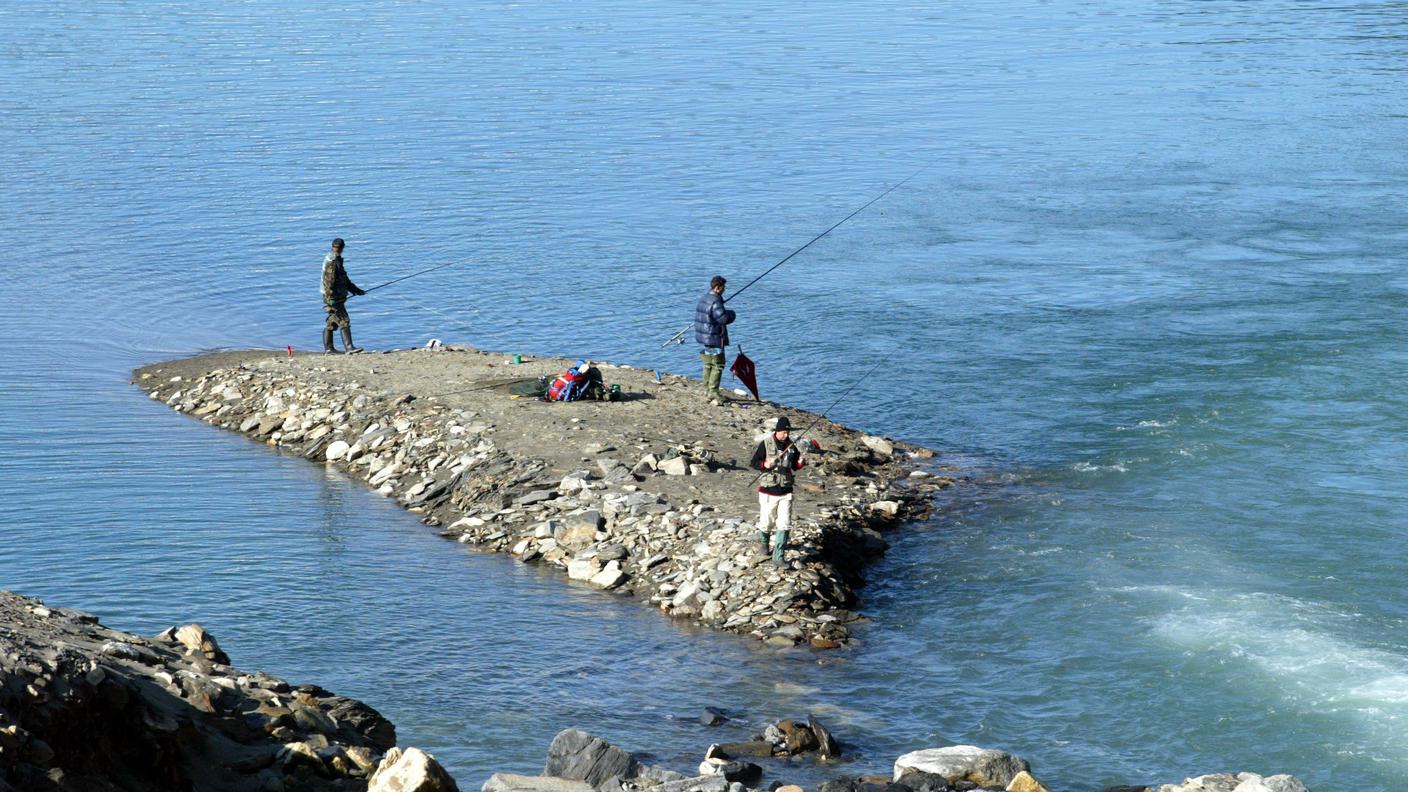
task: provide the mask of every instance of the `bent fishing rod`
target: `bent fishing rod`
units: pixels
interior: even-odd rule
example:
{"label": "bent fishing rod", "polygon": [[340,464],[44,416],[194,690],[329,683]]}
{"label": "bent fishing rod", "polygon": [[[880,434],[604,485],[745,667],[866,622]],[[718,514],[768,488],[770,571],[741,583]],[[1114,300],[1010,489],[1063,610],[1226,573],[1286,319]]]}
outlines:
{"label": "bent fishing rod", "polygon": [[[930,164],[926,164],[918,170],[872,199],[786,256],[729,296],[723,300],[724,303],[737,296],[776,269],[846,222],[908,182],[928,168]],[[689,325],[670,337],[661,347],[662,348],[674,343],[683,344],[684,336],[693,326]]]}
{"label": "bent fishing rod", "polygon": [[[804,439],[810,431],[816,427],[826,416],[836,406],[852,391],[863,382],[869,378],[879,367],[888,361],[883,358],[860,377],[849,387],[830,405],[797,435],[799,440]],[[796,443],[789,443],[788,448],[779,451],[777,457],[771,461],[774,467],[782,460],[785,454],[796,448],[799,454],[802,454]],[[757,482],[767,471],[761,471],[750,481],[749,486]]]}

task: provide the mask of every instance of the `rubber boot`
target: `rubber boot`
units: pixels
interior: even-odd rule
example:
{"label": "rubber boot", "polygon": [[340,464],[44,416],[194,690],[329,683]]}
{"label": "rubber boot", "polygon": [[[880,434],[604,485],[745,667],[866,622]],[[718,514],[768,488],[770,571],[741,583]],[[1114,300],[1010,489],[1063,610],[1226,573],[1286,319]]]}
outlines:
{"label": "rubber boot", "polygon": [[785,565],[784,556],[784,551],[791,532],[787,530],[777,531],[776,538],[772,551],[772,562],[775,567],[782,567]]}
{"label": "rubber boot", "polygon": [[765,530],[759,530],[757,533],[764,554],[770,553],[769,533]]}
{"label": "rubber boot", "polygon": [[341,333],[346,353],[351,354],[363,352],[361,348],[354,346],[351,333],[350,327],[345,326],[341,328]]}
{"label": "rubber boot", "polygon": [[330,354],[341,354],[334,346],[334,336],[332,328],[325,328],[323,332],[323,340],[324,352]]}

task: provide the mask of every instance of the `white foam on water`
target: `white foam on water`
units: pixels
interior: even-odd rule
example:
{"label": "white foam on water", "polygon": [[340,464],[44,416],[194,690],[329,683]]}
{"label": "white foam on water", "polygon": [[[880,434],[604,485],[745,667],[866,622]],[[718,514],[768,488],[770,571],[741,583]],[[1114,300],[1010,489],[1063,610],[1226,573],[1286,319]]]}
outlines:
{"label": "white foam on water", "polygon": [[1154,619],[1150,634],[1180,649],[1185,657],[1215,666],[1222,685],[1230,689],[1255,690],[1288,711],[1343,721],[1345,743],[1359,743],[1353,749],[1381,761],[1408,762],[1408,655],[1370,646],[1355,638],[1356,629],[1367,629],[1356,615],[1339,612],[1328,606],[1277,594],[1163,586],[1133,586],[1118,590],[1176,597],[1183,605]]}
{"label": "white foam on water", "polygon": [[1078,472],[1100,472],[1109,471],[1121,473],[1128,473],[1128,467],[1122,463],[1116,463],[1108,465],[1097,465],[1085,462],[1080,462],[1072,465],[1072,469]]}

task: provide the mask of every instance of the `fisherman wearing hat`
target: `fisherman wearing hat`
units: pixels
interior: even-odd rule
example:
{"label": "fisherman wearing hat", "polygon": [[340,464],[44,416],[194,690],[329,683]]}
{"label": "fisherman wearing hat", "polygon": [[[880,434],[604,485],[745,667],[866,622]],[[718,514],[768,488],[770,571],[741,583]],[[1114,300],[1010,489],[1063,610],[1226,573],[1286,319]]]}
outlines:
{"label": "fisherman wearing hat", "polygon": [[761,471],[758,490],[759,494],[760,514],[757,526],[758,535],[765,553],[769,551],[769,526],[773,527],[771,549],[773,564],[780,567],[784,564],[784,550],[789,537],[791,507],[793,496],[794,473],[805,465],[798,447],[790,439],[791,421],[785,416],[780,416],[770,423],[768,435],[757,445],[750,464],[752,468]]}
{"label": "fisherman wearing hat", "polygon": [[321,288],[325,311],[327,315],[323,336],[324,353],[334,354],[338,352],[333,343],[333,331],[340,328],[346,353],[362,352],[353,343],[350,327],[350,319],[344,306],[349,294],[359,296],[366,293],[354,284],[345,272],[342,255],[345,240],[338,238],[333,240],[330,251],[326,256],[323,264]]}

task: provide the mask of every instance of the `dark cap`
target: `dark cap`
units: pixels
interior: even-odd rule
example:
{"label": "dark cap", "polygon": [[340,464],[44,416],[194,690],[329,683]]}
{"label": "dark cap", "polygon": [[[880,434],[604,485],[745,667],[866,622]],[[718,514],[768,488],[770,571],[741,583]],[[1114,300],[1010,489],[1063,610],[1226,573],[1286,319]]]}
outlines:
{"label": "dark cap", "polygon": [[335,238],[332,242],[332,247],[337,248],[343,248],[345,245],[343,238]]}
{"label": "dark cap", "polygon": [[775,431],[782,431],[786,430],[790,431],[791,427],[789,419],[785,416],[780,416],[773,421],[772,430]]}

